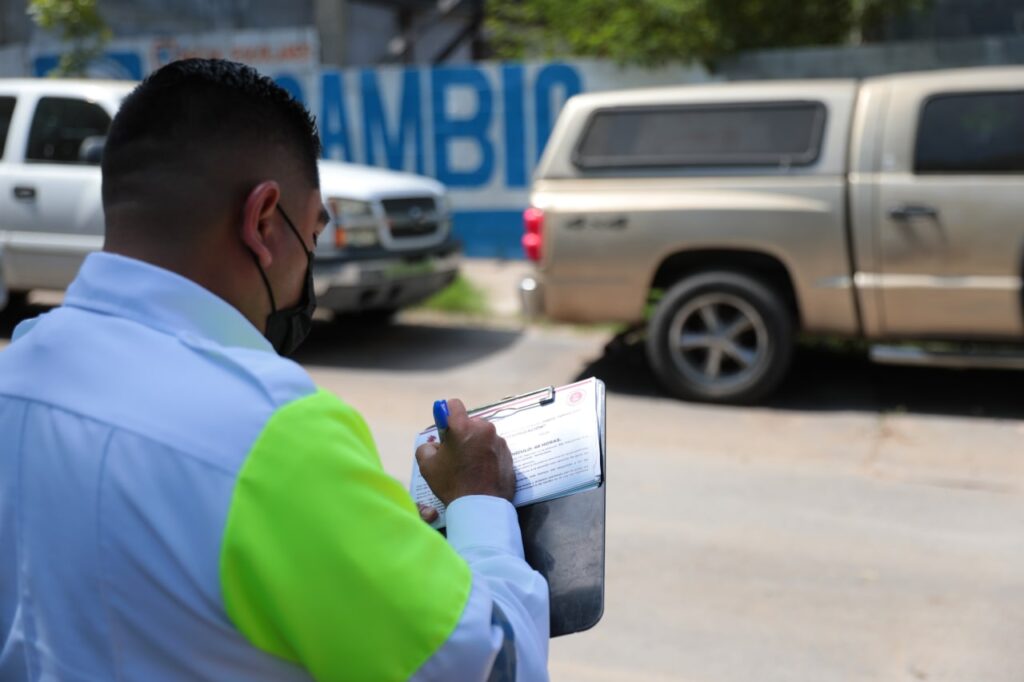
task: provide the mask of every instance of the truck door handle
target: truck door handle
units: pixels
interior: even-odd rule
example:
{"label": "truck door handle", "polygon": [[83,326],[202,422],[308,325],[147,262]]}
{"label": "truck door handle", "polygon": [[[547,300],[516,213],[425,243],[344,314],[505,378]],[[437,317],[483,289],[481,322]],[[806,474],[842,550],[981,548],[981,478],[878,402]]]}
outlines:
{"label": "truck door handle", "polygon": [[888,212],[890,219],[900,222],[904,222],[916,218],[938,219],[939,212],[936,208],[924,205],[903,205],[891,208]]}
{"label": "truck door handle", "polygon": [[34,200],[36,197],[36,190],[34,187],[24,186],[15,186],[13,189],[14,198],[21,200]]}

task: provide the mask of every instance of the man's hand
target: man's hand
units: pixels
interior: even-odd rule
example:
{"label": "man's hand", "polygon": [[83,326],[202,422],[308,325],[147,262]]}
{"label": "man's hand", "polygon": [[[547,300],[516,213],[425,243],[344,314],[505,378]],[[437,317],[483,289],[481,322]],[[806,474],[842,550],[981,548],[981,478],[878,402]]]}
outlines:
{"label": "man's hand", "polygon": [[500,497],[511,501],[515,491],[515,476],[510,452],[504,439],[498,436],[493,424],[481,418],[470,418],[461,400],[448,400],[449,413],[449,427],[443,444],[426,443],[417,448],[416,455],[421,473],[432,490],[446,506],[456,499],[469,495],[486,495]]}
{"label": "man's hand", "polygon": [[431,524],[439,518],[439,511],[432,506],[421,503],[417,503],[418,510],[421,518],[426,523]]}

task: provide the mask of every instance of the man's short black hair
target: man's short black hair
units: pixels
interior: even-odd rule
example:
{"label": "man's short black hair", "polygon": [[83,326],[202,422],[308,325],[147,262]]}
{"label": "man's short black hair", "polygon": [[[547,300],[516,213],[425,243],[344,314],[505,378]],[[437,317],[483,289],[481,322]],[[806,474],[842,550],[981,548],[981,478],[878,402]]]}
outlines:
{"label": "man's short black hair", "polygon": [[[218,59],[188,59],[168,64],[146,78],[124,101],[111,126],[102,160],[104,207],[109,210],[114,204],[149,203],[158,211],[162,200],[180,204],[189,198],[176,195],[191,191],[201,194],[205,188],[236,195],[258,166],[289,167],[313,188],[319,188],[317,162],[321,149],[316,125],[307,110],[284,89],[249,66]],[[195,195],[194,199],[201,204],[203,197]]]}

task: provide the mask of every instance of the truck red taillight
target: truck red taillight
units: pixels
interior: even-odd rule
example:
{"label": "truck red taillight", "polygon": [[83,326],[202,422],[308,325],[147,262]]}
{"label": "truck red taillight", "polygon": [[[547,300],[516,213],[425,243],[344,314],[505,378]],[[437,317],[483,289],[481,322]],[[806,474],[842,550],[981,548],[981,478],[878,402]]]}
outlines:
{"label": "truck red taillight", "polygon": [[522,239],[522,245],[528,259],[536,262],[541,260],[543,240],[543,230],[544,214],[542,210],[534,207],[530,207],[524,211],[523,217],[524,221],[524,233]]}

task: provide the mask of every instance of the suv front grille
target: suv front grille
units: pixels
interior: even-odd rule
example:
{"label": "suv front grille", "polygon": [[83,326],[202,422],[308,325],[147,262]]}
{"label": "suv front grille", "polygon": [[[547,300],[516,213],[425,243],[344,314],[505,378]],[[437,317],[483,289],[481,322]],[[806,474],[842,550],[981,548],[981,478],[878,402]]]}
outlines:
{"label": "suv front grille", "polygon": [[439,219],[436,201],[433,197],[418,197],[414,198],[386,199],[382,202],[391,234],[396,239],[428,236],[436,233],[439,227]]}

